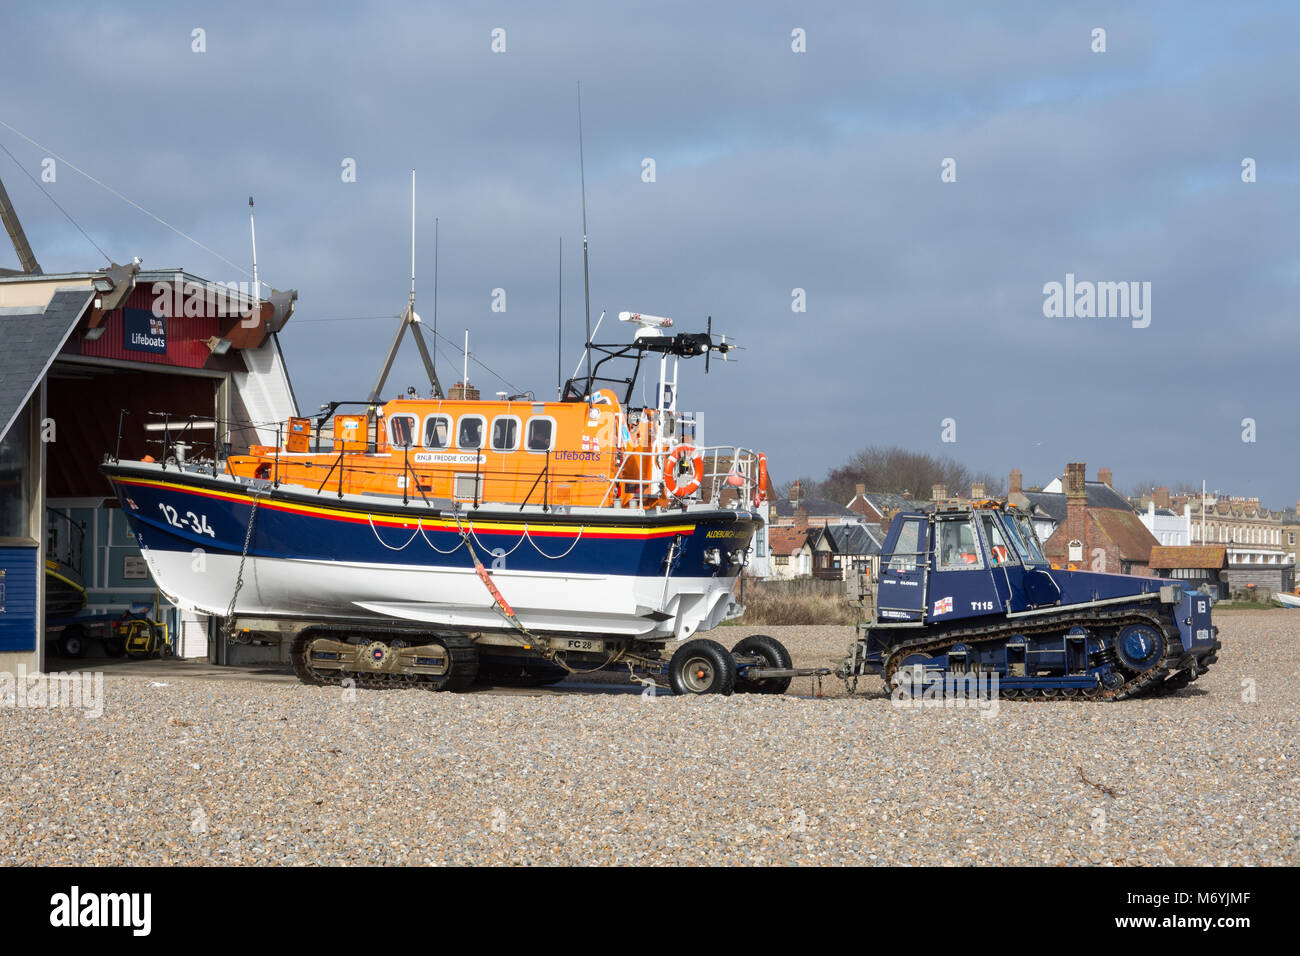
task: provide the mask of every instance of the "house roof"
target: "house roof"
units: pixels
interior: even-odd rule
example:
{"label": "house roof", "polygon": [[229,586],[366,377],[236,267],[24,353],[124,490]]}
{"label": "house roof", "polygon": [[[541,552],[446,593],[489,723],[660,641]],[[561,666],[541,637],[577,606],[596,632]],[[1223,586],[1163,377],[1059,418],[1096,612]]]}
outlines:
{"label": "house roof", "polygon": [[1157,540],[1134,513],[1130,510],[1123,511],[1104,508],[1089,512],[1089,516],[1093,522],[1117,547],[1122,558],[1126,560],[1149,563],[1151,550],[1158,544]]}
{"label": "house roof", "polygon": [[793,554],[802,548],[808,537],[808,531],[781,527],[770,527],[768,533],[770,550],[773,555],[788,556]]}
{"label": "house roof", "polygon": [[92,287],[64,290],[58,289],[43,308],[7,309],[0,313],[0,440],[5,435],[45,374],[96,293]]}
{"label": "house roof", "polygon": [[846,555],[872,555],[880,553],[882,543],[867,525],[860,524],[832,525],[823,528],[815,529],[816,538],[810,537],[815,543],[825,537],[830,550],[835,553]]}
{"label": "house roof", "polygon": [[[1148,564],[1152,548],[1158,546],[1158,541],[1145,526],[1134,512],[1114,509],[1098,509],[1089,511],[1087,516],[1092,528],[1088,535],[1098,534],[1111,542],[1117,549],[1121,560]],[[1065,523],[1061,521],[1044,544],[1044,554],[1054,561],[1064,561],[1068,551],[1068,536]]]}
{"label": "house roof", "polygon": [[914,510],[922,509],[931,504],[930,501],[905,498],[898,494],[875,492],[868,492],[861,495],[856,495],[849,503],[850,508],[857,500],[862,500],[869,504],[875,511],[883,516],[891,511]]}
{"label": "house roof", "polygon": [[[811,517],[857,517],[857,513],[832,501],[818,498],[806,498],[799,501],[799,506]],[[775,499],[772,503],[778,516],[784,518],[793,517],[796,509],[793,503],[788,499]]]}
{"label": "house roof", "polygon": [[1149,566],[1158,570],[1189,569],[1221,569],[1227,566],[1227,546],[1165,546],[1157,545],[1151,548]]}
{"label": "house roof", "polygon": [[[1129,501],[1108,485],[1101,482],[1085,482],[1088,509],[1105,509],[1122,511],[1132,514],[1133,510]],[[1026,491],[1022,493],[1032,505],[1036,506],[1058,523],[1065,522],[1068,506],[1068,495],[1063,492]]]}

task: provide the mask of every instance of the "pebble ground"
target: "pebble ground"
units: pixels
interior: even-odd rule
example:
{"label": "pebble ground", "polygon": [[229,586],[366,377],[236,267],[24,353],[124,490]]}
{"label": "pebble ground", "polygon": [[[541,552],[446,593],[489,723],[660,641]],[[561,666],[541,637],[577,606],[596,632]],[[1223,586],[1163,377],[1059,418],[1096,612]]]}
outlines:
{"label": "pebble ground", "polygon": [[[1225,646],[1216,669],[1174,697],[1116,703],[1001,703],[998,712],[896,709],[872,677],[850,698],[837,680],[825,679],[822,699],[804,678],[784,697],[677,698],[592,688],[533,694],[356,691],[350,702],[339,690],[241,679],[199,680],[175,676],[160,662],[157,678],[106,676],[103,715],[93,720],[72,709],[0,709],[0,864],[899,864],[1294,865],[1300,861],[1300,807],[1296,781],[1300,667],[1300,613],[1224,611],[1218,617]],[[798,665],[818,665],[843,654],[853,628],[766,628],[790,646]],[[729,626],[711,634],[729,646],[751,631]]]}

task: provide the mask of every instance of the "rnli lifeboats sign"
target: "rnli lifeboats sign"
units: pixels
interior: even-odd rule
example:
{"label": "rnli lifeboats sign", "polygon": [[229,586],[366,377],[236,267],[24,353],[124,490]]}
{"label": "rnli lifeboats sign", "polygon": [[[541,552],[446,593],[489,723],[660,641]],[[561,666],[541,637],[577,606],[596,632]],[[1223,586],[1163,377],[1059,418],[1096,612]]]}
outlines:
{"label": "rnli lifeboats sign", "polygon": [[166,329],[166,317],[157,316],[151,311],[126,307],[123,311],[124,349],[162,354],[167,352]]}

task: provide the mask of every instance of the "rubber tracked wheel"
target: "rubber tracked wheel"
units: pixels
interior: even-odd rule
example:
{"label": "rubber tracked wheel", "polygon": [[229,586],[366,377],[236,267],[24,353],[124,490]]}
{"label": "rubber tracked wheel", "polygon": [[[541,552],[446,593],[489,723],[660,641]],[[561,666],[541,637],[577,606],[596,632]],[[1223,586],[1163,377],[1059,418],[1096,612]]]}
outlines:
{"label": "rubber tracked wheel", "polygon": [[418,684],[428,690],[456,692],[467,690],[474,683],[479,671],[478,647],[471,638],[460,636],[436,636],[428,639],[425,643],[440,644],[447,649],[449,660],[448,673],[442,676],[426,677]]}
{"label": "rubber tracked wheel", "polygon": [[734,692],[736,685],[736,674],[735,661],[722,645],[709,639],[698,639],[684,643],[672,656],[669,666],[671,689],[677,695],[720,694],[726,696]]}
{"label": "rubber tracked wheel", "polygon": [[[753,656],[759,657],[762,662],[759,666],[776,669],[789,669],[793,667],[791,655],[782,643],[768,635],[751,635],[738,642],[732,649],[732,657]],[[735,686],[736,693],[784,694],[792,683],[793,677],[770,678],[754,680],[748,680],[738,674]]]}
{"label": "rubber tracked wheel", "polygon": [[308,645],[319,635],[312,629],[306,629],[298,634],[293,642],[290,654],[292,666],[296,675],[302,683],[311,686],[323,686],[338,681],[331,681],[328,677],[312,668],[307,658]]}

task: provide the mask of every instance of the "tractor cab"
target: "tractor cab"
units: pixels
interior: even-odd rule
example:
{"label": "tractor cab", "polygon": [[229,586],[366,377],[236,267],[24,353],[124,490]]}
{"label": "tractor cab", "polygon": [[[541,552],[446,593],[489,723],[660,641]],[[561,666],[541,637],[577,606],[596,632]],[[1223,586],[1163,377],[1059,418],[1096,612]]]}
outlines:
{"label": "tractor cab", "polygon": [[1061,596],[1028,516],[995,500],[925,513],[902,513],[895,518],[883,548],[876,605],[878,621],[883,624],[921,624],[1010,611],[1022,611],[1059,602]]}

